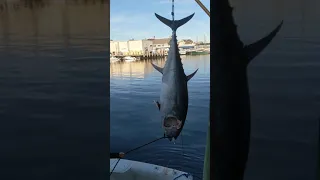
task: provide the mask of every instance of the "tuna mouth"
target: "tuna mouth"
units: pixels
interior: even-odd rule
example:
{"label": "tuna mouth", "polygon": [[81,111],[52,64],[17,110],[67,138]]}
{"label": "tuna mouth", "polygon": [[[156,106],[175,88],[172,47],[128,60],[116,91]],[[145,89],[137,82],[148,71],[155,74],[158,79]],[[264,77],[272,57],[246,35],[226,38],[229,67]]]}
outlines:
{"label": "tuna mouth", "polygon": [[167,130],[174,129],[179,130],[181,128],[182,122],[183,121],[180,121],[177,117],[173,116],[169,116],[165,118],[163,122],[163,127]]}
{"label": "tuna mouth", "polygon": [[173,116],[168,116],[164,119],[163,124],[165,138],[166,136],[171,142],[172,138],[176,139],[179,133],[179,129],[181,129],[182,125],[182,121],[180,121],[177,117]]}

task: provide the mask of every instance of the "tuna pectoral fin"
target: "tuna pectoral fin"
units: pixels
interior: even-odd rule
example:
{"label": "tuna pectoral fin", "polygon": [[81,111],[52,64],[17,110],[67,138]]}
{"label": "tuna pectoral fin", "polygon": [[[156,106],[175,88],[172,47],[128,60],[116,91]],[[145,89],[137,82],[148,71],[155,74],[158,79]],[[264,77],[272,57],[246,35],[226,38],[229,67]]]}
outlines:
{"label": "tuna pectoral fin", "polygon": [[276,35],[280,29],[283,23],[283,21],[281,21],[281,23],[269,34],[263,38],[256,42],[252,44],[245,46],[244,48],[247,54],[248,62],[248,63],[262,51],[271,41]]}
{"label": "tuna pectoral fin", "polygon": [[160,111],[160,103],[158,101],[154,101],[154,102]]}
{"label": "tuna pectoral fin", "polygon": [[159,67],[152,63],[151,63],[154,68],[162,74],[163,74],[162,70],[163,72],[163,68]]}
{"label": "tuna pectoral fin", "polygon": [[193,17],[195,13],[192,14],[187,17],[186,17],[182,19],[173,21],[163,17],[155,13],[155,16],[162,22],[168,26],[173,30],[177,30],[178,28],[186,23]]}
{"label": "tuna pectoral fin", "polygon": [[191,74],[187,76],[187,81],[188,81],[195,75],[198,70],[198,68],[196,71]]}

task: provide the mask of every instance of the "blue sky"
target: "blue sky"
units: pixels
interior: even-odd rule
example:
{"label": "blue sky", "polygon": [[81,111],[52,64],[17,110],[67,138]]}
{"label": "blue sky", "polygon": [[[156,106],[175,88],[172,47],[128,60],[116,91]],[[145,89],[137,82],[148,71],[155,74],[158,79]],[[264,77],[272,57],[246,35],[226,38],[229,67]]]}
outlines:
{"label": "blue sky", "polygon": [[[127,40],[132,38],[137,39],[141,39],[150,38],[154,36],[157,38],[163,38],[171,36],[171,29],[165,25],[155,17],[154,12],[171,20],[171,0],[111,0],[110,7],[110,35],[112,40]],[[210,38],[210,19],[194,0],[175,0],[175,19],[181,19],[193,13],[195,13],[194,17],[187,23],[179,28],[177,32],[177,39],[189,39],[203,41],[205,35],[207,43]],[[202,3],[210,10],[210,0],[201,0]]]}

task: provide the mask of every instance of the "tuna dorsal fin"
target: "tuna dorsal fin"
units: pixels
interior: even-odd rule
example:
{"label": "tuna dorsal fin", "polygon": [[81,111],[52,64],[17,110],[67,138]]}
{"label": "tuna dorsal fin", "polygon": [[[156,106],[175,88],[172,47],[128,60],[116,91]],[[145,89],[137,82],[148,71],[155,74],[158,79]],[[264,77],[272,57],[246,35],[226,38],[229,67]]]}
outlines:
{"label": "tuna dorsal fin", "polygon": [[198,70],[198,69],[191,74],[187,76],[187,81],[188,81],[195,75]]}
{"label": "tuna dorsal fin", "polygon": [[155,16],[162,22],[168,26],[173,30],[175,31],[176,30],[181,26],[188,22],[194,15],[195,13],[192,14],[184,18],[179,20],[175,20],[173,21],[168,19],[161,16],[156,13],[155,12]]}
{"label": "tuna dorsal fin", "polygon": [[162,74],[163,74],[163,68],[159,67],[152,63],[151,63],[154,68]]}
{"label": "tuna dorsal fin", "polygon": [[260,53],[272,40],[276,35],[280,29],[283,23],[283,21],[281,21],[281,22],[273,31],[263,38],[256,42],[249,45],[246,45],[244,48],[247,54],[248,62],[248,63]]}

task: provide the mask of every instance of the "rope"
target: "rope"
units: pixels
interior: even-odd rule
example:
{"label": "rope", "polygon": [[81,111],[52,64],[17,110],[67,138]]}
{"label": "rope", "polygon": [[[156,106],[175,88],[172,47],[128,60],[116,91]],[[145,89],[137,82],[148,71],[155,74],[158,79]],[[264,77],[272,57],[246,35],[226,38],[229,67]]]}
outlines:
{"label": "rope", "polygon": [[131,152],[141,148],[155,142],[162,139],[166,138],[164,135],[163,137],[156,139],[150,142],[140,146],[136,148],[130,150],[125,153],[126,154],[130,153]]}
{"label": "rope", "polygon": [[[185,155],[184,151],[184,147],[183,144],[184,146],[183,141],[183,135],[181,131],[181,137],[180,135],[181,140],[181,144],[182,156],[182,164],[184,164],[184,158],[185,160],[184,156],[185,158],[184,153]],[[183,170],[183,165],[181,169]]]}
{"label": "rope", "polygon": [[[180,135],[181,140],[181,144],[182,148],[181,146],[182,154],[182,164],[184,164],[185,157],[184,159],[185,156],[183,142],[183,135],[181,131],[181,137]],[[187,176],[191,175],[190,173],[184,173],[186,174],[182,174],[175,178],[174,180],[175,180],[180,177],[184,175],[185,176],[188,178]],[[193,178],[194,177],[201,180],[203,179],[198,176],[192,174]],[[184,171],[183,166],[181,167],[181,171]]]}
{"label": "rope", "polygon": [[[166,138],[168,138],[164,136],[160,138],[158,138],[152,141],[137,147],[126,152],[125,154],[127,154],[134,151],[139,149],[150,144],[162,139]],[[119,162],[122,158],[119,158],[117,161],[117,162],[110,173],[110,177],[111,176],[115,168]]]}
{"label": "rope", "polygon": [[121,158],[120,157],[117,161],[117,162],[110,173],[110,177],[111,176],[115,168],[119,162]]}
{"label": "rope", "polygon": [[173,23],[174,21],[174,0],[172,0],[172,12],[171,12]]}

